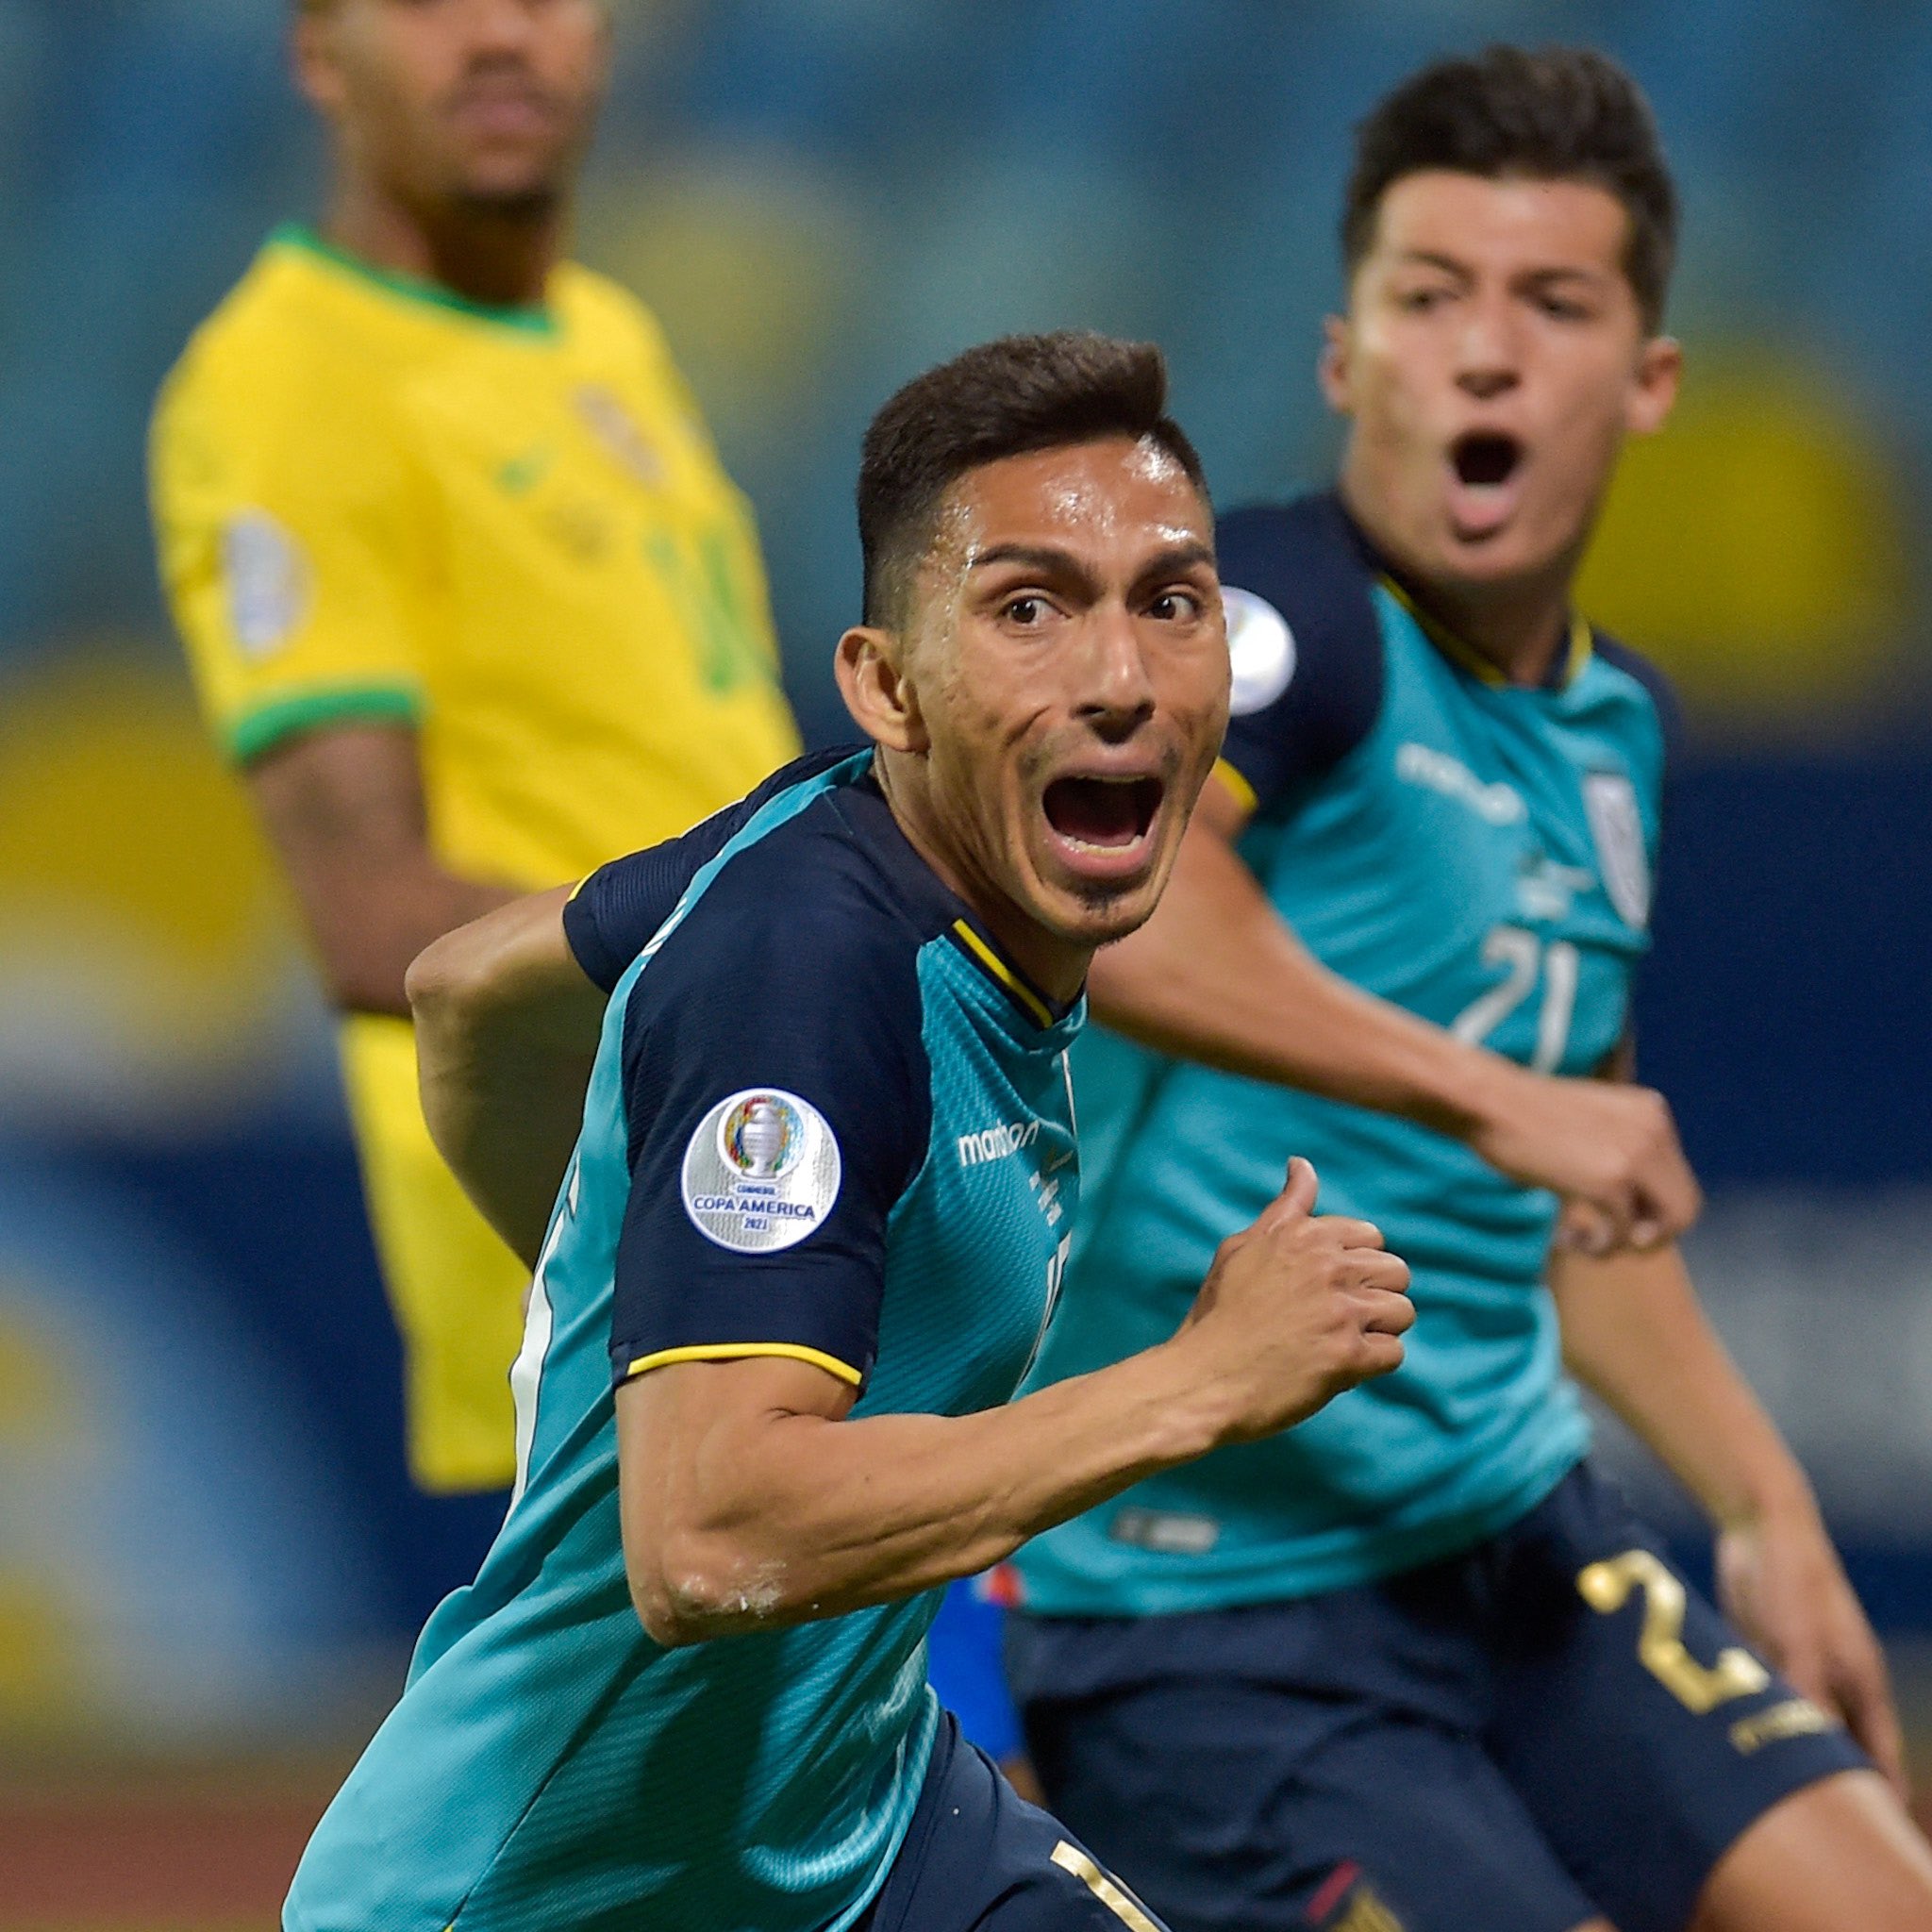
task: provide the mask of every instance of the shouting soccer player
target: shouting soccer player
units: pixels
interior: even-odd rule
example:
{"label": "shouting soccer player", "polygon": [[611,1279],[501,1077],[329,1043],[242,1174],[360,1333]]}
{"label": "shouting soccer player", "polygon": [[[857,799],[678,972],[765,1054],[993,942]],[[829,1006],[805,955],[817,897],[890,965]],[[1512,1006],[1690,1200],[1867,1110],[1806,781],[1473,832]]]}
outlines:
{"label": "shouting soccer player", "polygon": [[[333,187],[323,230],[283,229],[199,335],[166,388],[154,432],[155,501],[164,575],[212,728],[250,789],[299,901],[342,1024],[343,1064],[373,1225],[406,1349],[410,1469],[431,1492],[502,1491],[512,1477],[512,1417],[505,1385],[526,1274],[466,1201],[431,1144],[420,1111],[403,974],[431,939],[511,898],[692,826],[795,755],[751,517],[719,463],[654,322],[625,291],[561,258],[572,192],[609,68],[609,23],[599,0],[296,0],[298,75],[332,135]],[[501,1494],[453,1512],[446,1581],[467,1580],[501,1514]]]}
{"label": "shouting soccer player", "polygon": [[[1417,75],[1365,123],[1346,207],[1347,314],[1331,325],[1321,379],[1350,428],[1339,491],[1223,520],[1236,716],[1160,910],[1143,933],[1095,962],[1095,1010],[1142,1045],[1094,1036],[1074,1058],[1090,1148],[1082,1241],[1039,1380],[1088,1374],[1173,1331],[1217,1241],[1267,1203],[1277,1149],[1311,1157],[1331,1205],[1374,1220],[1412,1264],[1419,1325],[1405,1366],[1292,1431],[1154,1478],[1023,1551],[1008,1657],[1048,1798],[1176,1927],[1434,1932],[1816,1932],[1932,1927],[1932,1859],[1851,1735],[1896,1776],[1900,1746],[1879,1657],[1795,1463],[1702,1319],[1671,1238],[1697,1205],[1660,1100],[1628,1084],[1627,982],[1645,942],[1668,715],[1652,673],[1572,615],[1568,592],[1623,438],[1659,426],[1677,389],[1679,351],[1659,332],[1675,205],[1646,106],[1619,68],[1589,53],[1495,51]],[[1691,1592],[1585,1457],[1586,1421],[1558,1353],[1679,1474],[1711,1514],[1731,1625]],[[1559,1194],[1574,1205],[1554,1257]]]}
{"label": "shouting soccer player", "polygon": [[1075,1209],[1077,1165],[1065,1063],[1091,955],[1151,911],[1225,727],[1228,668],[1207,499],[1193,450],[1167,416],[1158,352],[1090,335],[1017,339],[971,352],[902,390],[868,432],[859,492],[867,621],[839,643],[840,687],[874,748],[806,760],[689,837],[481,921],[434,946],[412,972],[430,1121],[459,1172],[513,1243],[532,1247],[527,1170],[555,1180],[568,1152],[545,1141],[532,1090],[573,1081],[576,1030],[608,1008],[579,1137],[539,1255],[516,1386],[520,1462],[516,1500],[479,1576],[431,1619],[404,1695],[315,1834],[287,1908],[293,1932],[641,1926],[824,1932],[863,1922],[880,1932],[1153,1925],[1153,1921],[1053,1821],[1018,1799],[940,1710],[924,1679],[924,1639],[942,1586],[1145,1474],[1288,1424],[1401,1357],[1407,1270],[1361,1222],[1314,1220],[1308,1166],[1215,1259],[1179,1333],[1104,1372],[1009,1404],[1054,1306]]}

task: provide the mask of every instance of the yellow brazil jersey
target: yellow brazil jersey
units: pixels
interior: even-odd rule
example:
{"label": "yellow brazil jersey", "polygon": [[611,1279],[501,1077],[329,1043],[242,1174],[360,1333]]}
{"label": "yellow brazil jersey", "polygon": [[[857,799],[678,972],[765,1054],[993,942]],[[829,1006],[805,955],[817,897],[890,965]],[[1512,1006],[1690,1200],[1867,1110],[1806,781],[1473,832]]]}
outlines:
{"label": "yellow brazil jersey", "polygon": [[[292,734],[349,722],[407,721],[418,729],[432,844],[440,862],[459,874],[538,890],[581,875],[608,858],[675,834],[744,791],[793,752],[754,528],[647,311],[616,286],[575,265],[557,270],[541,308],[489,309],[344,258],[305,230],[282,230],[192,344],[161,394],[153,441],[153,490],[162,573],[208,720],[231,758],[242,764]],[[469,1207],[432,1150],[420,1114],[407,1023],[357,1015],[344,1023],[344,1064],[375,1229],[408,1349],[412,1466],[425,1486],[454,1491],[508,1482],[513,1460],[506,1370],[515,1349],[523,1274]]]}

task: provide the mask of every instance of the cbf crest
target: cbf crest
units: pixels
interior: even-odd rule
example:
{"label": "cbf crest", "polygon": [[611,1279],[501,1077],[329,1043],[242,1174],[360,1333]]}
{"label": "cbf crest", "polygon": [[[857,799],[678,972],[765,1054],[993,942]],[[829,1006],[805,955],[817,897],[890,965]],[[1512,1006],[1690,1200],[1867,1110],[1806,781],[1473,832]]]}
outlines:
{"label": "cbf crest", "polygon": [[774,1252],[793,1245],[813,1232],[835,1204],[841,1182],[841,1158],[836,1138],[823,1115],[799,1096],[778,1089],[756,1089],[740,1091],[718,1103],[700,1122],[687,1148],[682,1170],[682,1196],[688,1215],[702,1234],[720,1246],[744,1253]]}
{"label": "cbf crest", "polygon": [[1635,789],[1630,779],[1622,773],[1602,771],[1588,773],[1583,778],[1583,797],[1606,891],[1616,911],[1630,926],[1645,927],[1651,911],[1652,881],[1644,832]]}

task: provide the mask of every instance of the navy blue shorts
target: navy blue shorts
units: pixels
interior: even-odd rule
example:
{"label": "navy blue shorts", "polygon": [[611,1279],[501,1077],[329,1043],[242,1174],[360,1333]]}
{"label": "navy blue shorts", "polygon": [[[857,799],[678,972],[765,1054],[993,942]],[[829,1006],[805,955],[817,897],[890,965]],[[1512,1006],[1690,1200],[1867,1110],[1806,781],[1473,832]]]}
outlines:
{"label": "navy blue shorts", "polygon": [[1035,1765],[1055,1809],[1179,1932],[1326,1927],[1433,1932],[1563,1932],[1601,1914],[1624,1932],[1682,1932],[1720,1856],[1757,1816],[1799,1787],[1868,1763],[1844,1732],[1757,1663],[1713,1607],[1689,1590],[1612,1486],[1583,1467],[1518,1524],[1469,1553],[1360,1588],[1254,1608],[1133,1620],[1010,1619],[1008,1661]]}
{"label": "navy blue shorts", "polygon": [[852,1932],[1167,1932],[1165,1928],[1051,1816],[1019,1797],[987,1756],[964,1739],[948,1712],[942,1719],[926,1777],[905,1840],[878,1896]]}

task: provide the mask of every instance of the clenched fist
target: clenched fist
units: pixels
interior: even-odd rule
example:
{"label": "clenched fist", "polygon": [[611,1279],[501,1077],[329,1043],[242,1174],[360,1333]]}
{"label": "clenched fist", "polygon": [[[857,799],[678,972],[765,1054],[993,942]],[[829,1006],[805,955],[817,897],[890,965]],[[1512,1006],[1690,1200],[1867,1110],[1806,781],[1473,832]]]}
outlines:
{"label": "clenched fist", "polygon": [[1482,1095],[1469,1143],[1494,1166],[1521,1182],[1552,1190],[1564,1198],[1566,1210],[1560,1238],[1565,1244],[1594,1255],[1621,1249],[1651,1250],[1675,1239],[1693,1224],[1702,1207],[1702,1194],[1682,1152],[1671,1109],[1662,1095],[1645,1087],[1610,1081],[1542,1075],[1499,1062]]}
{"label": "clenched fist", "polygon": [[1298,1158],[1291,1161],[1286,1188],[1252,1226],[1225,1241],[1173,1346],[1189,1352],[1193,1372],[1216,1392],[1222,1440],[1232,1443],[1262,1438],[1304,1420],[1342,1391],[1398,1367],[1405,1357],[1400,1336],[1414,1323],[1407,1263],[1385,1250],[1379,1229],[1358,1219],[1314,1216],[1318,1179],[1309,1162]]}

